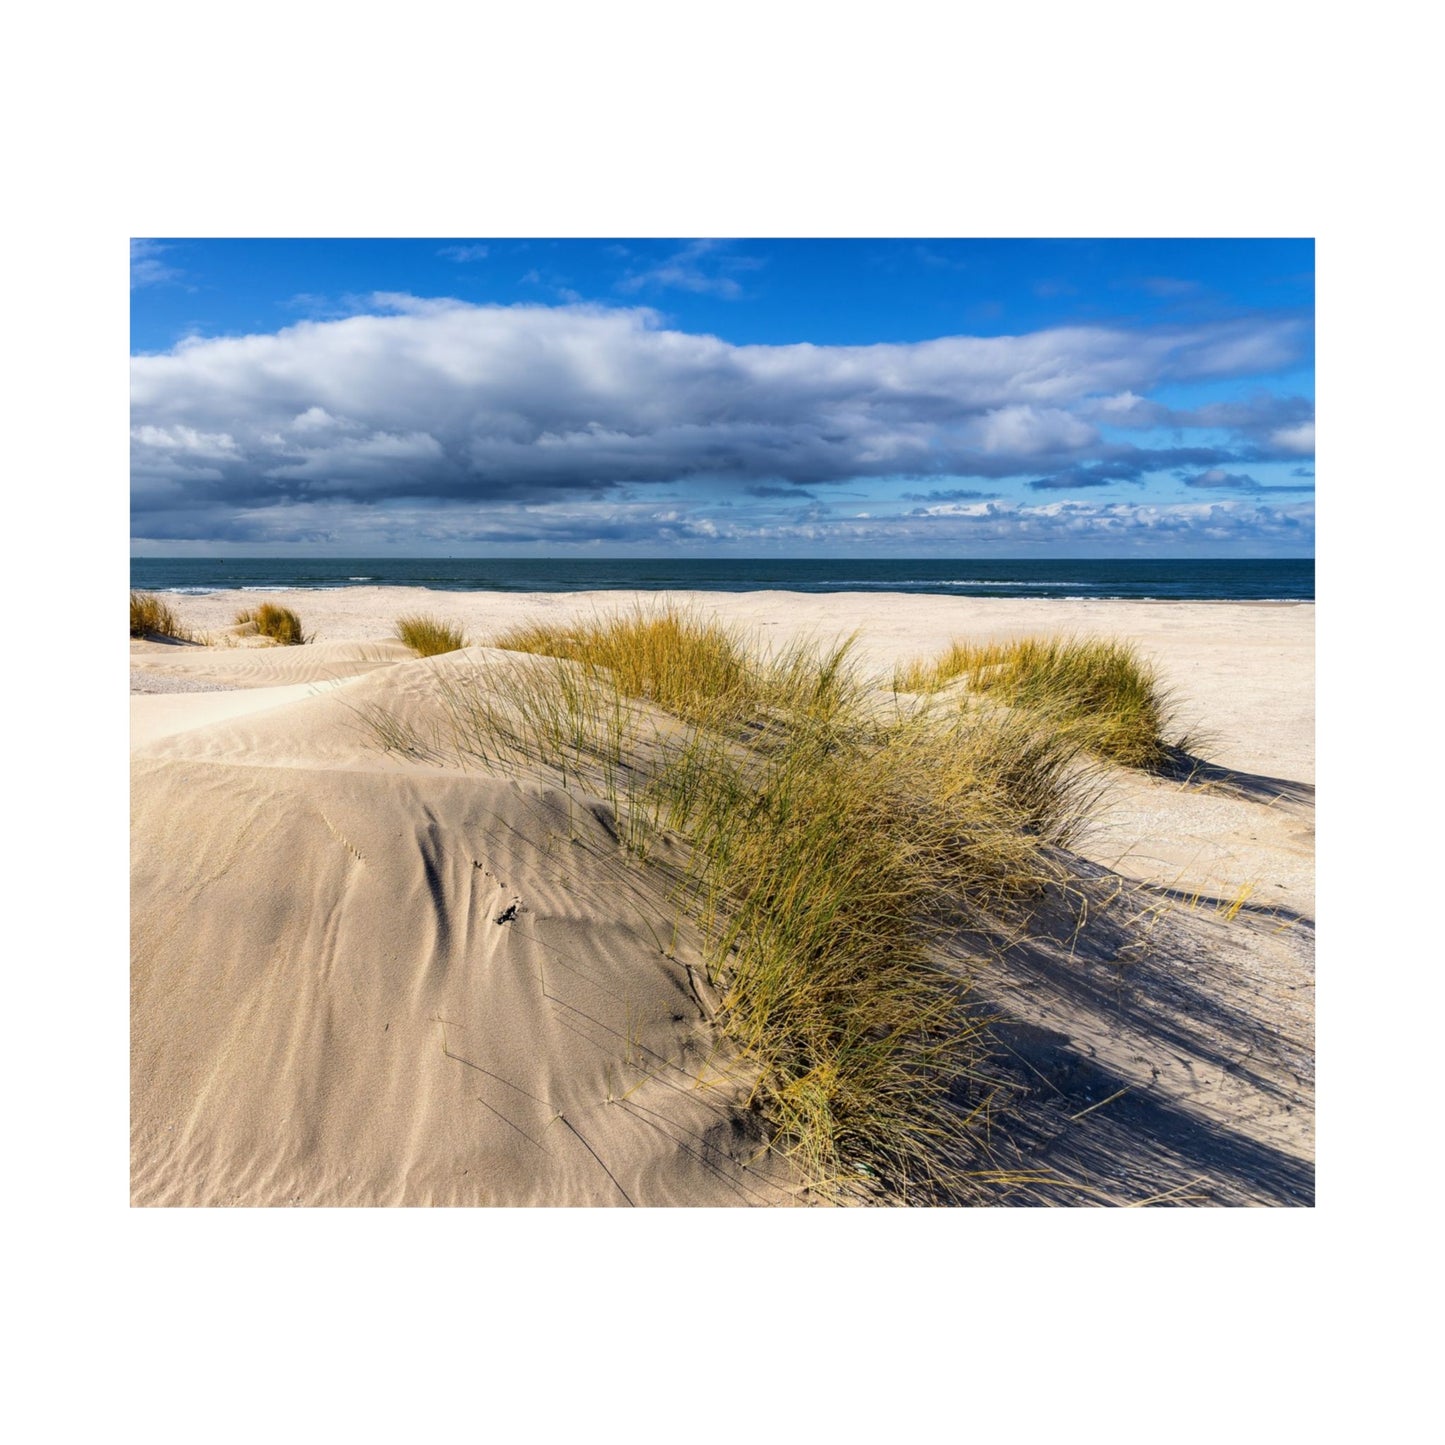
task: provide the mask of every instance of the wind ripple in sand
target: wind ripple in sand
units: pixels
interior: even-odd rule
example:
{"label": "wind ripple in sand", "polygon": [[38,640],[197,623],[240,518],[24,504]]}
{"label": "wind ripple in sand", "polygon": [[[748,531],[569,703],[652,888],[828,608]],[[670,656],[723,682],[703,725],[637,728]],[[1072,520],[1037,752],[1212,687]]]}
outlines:
{"label": "wind ripple in sand", "polygon": [[[257,688],[326,682],[387,668],[413,658],[412,652],[398,641],[316,643],[299,647],[261,647],[257,646],[132,649],[132,692],[188,692],[208,689],[182,685],[187,682],[207,683],[210,690]],[[137,674],[182,684],[136,686]]]}
{"label": "wind ripple in sand", "polygon": [[558,790],[495,779],[268,769],[188,761],[138,760],[135,770],[133,1196],[135,1204],[787,1204],[791,1193],[766,1160],[748,1163],[760,1146],[688,987],[684,963],[663,956],[631,891],[639,879],[592,817],[574,817]]}

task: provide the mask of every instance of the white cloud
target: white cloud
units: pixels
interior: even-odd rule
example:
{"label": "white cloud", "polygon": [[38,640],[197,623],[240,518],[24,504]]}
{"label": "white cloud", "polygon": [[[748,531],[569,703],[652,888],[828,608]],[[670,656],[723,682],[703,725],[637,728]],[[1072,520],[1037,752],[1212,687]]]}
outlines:
{"label": "white cloud", "polygon": [[1315,423],[1311,421],[1296,426],[1281,428],[1271,433],[1270,439],[1274,446],[1283,451],[1301,455],[1313,455],[1315,450]]}
{"label": "white cloud", "polygon": [[1099,398],[1093,405],[1093,413],[1100,420],[1114,425],[1130,427],[1153,427],[1161,424],[1161,420],[1168,418],[1168,410],[1130,390]]}
{"label": "white cloud", "polygon": [[170,248],[154,240],[133,237],[130,242],[130,289],[180,280],[182,272],[159,259]]}
{"label": "white cloud", "polygon": [[981,449],[988,453],[1005,453],[1024,458],[1055,454],[1086,446],[1098,439],[1095,430],[1068,412],[1054,408],[1042,409],[1029,406],[1010,406],[991,411],[977,423],[975,429]]}
{"label": "white cloud", "polygon": [[1017,555],[1020,547],[1039,555],[1127,555],[1140,548],[1155,556],[1209,550],[1225,555],[1309,553],[1313,546],[1313,507],[1309,502],[1275,507],[1250,499],[1219,499],[1181,504],[1095,504],[1062,500],[1028,506],[1007,501],[937,505],[898,516],[863,513],[833,517],[818,509],[785,518],[775,510],[749,514],[634,502],[516,504],[390,502],[358,510],[320,496],[267,508],[237,509],[214,537],[269,546],[294,540],[321,541],[359,556],[374,548],[513,548],[562,552],[597,547],[655,555],[659,546],[686,553],[789,554],[820,548],[880,555]]}
{"label": "white cloud", "polygon": [[675,254],[644,270],[630,272],[617,283],[616,289],[626,295],[644,290],[672,288],[700,294],[714,294],[730,299],[742,295],[742,287],[736,277],[738,273],[753,270],[763,264],[758,259],[733,253],[726,249],[726,243],[705,239],[690,242]]}
{"label": "white cloud", "polygon": [[1199,488],[1250,489],[1258,486],[1253,478],[1246,475],[1230,474],[1219,468],[1212,468],[1188,480],[1187,485]]}

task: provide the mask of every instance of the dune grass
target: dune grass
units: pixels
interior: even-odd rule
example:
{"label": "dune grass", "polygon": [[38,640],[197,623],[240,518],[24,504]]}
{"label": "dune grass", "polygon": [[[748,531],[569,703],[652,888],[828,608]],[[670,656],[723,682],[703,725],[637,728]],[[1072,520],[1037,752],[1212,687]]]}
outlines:
{"label": "dune grass", "polygon": [[1172,706],[1153,666],[1141,658],[1136,646],[1112,639],[1054,637],[988,644],[955,641],[940,658],[901,666],[894,678],[898,691],[932,693],[962,678],[970,696],[984,695],[1034,714],[1042,723],[1071,734],[1092,751],[1115,762],[1143,769],[1161,769],[1183,742],[1166,738],[1172,721]]}
{"label": "dune grass", "polygon": [[739,635],[690,612],[673,609],[652,610],[639,606],[629,611],[562,628],[542,623],[520,626],[498,636],[493,645],[506,650],[544,655],[582,664],[588,671],[606,670],[625,696],[647,699],[683,718],[712,721],[736,715],[759,702],[757,677]]}
{"label": "dune grass", "polygon": [[181,624],[177,615],[168,603],[156,594],[132,591],[130,593],[130,637],[135,638],[154,637],[186,642],[195,640],[193,633]]}
{"label": "dune grass", "polygon": [[789,728],[845,723],[856,711],[865,688],[852,661],[853,637],[827,647],[804,643],[762,654],[755,639],[690,609],[637,605],[633,609],[594,617],[591,621],[564,627],[541,623],[512,629],[494,639],[495,647],[571,661],[627,698],[646,701],[686,721],[758,743],[784,719]]}
{"label": "dune grass", "polygon": [[694,846],[693,913],[703,922],[710,966],[723,990],[723,1025],[761,1070],[759,1089],[767,1113],[808,1178],[837,1181],[858,1168],[900,1192],[944,1183],[968,1150],[954,1091],[982,1062],[986,1047],[983,1023],[968,1012],[959,982],[933,963],[934,944],[963,921],[984,928],[1059,876],[1045,845],[1064,837],[1074,820],[1065,746],[1045,735],[1034,755],[1035,781],[1052,793],[1052,806],[1030,808],[993,763],[1009,750],[992,720],[950,736],[915,720],[840,741],[837,729],[800,728],[774,749],[760,770],[716,768],[695,791],[683,830]]}
{"label": "dune grass", "polygon": [[236,614],[234,621],[236,626],[254,625],[258,633],[271,639],[279,645],[302,645],[312,640],[304,632],[299,616],[291,609],[267,602],[253,609],[243,609]]}
{"label": "dune grass", "polygon": [[394,635],[420,657],[434,656],[461,649],[466,646],[465,635],[457,625],[424,614],[414,614],[397,618]]}
{"label": "dune grass", "polygon": [[681,844],[688,863],[672,880],[672,898],[698,929],[708,973],[723,1002],[716,1023],[737,1047],[776,1142],[816,1187],[846,1191],[863,1181],[893,1198],[960,1200],[968,1194],[969,1122],[962,1085],[981,1067],[986,1028],[968,1007],[964,982],[933,962],[938,942],[962,924],[985,929],[1020,914],[1061,871],[1052,849],[1068,840],[1089,806],[1089,786],[1076,739],[1018,712],[899,707],[858,672],[848,643],[764,652],[742,635],[692,613],[639,609],[562,629],[539,624],[507,633],[498,644],[535,655],[453,669],[437,677],[441,715],[424,743],[418,727],[382,713],[371,719],[377,741],[396,752],[506,771],[535,768],[580,798],[606,801],[620,845],[645,862],[662,834]]}

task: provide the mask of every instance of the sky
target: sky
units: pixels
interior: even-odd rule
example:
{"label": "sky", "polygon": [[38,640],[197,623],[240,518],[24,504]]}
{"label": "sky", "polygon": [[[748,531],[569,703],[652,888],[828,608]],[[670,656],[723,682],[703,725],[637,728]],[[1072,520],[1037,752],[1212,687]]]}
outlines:
{"label": "sky", "polygon": [[1314,555],[1314,243],[1309,240],[527,240],[490,238],[247,240],[156,239],[131,241],[132,556],[1294,557]]}

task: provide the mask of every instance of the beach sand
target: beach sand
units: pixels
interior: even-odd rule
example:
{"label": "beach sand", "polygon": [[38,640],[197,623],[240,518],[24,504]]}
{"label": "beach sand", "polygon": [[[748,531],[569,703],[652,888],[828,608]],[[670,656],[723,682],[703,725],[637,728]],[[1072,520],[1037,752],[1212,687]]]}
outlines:
{"label": "beach sand", "polygon": [[[371,705],[404,710],[447,659],[418,660],[390,635],[397,616],[421,611],[456,620],[477,644],[462,660],[486,664],[493,635],[523,620],[560,620],[662,599],[650,594],[486,594],[364,587],[267,595],[298,612],[315,641],[297,648],[132,642],[132,1202],[143,1205],[771,1205],[813,1202],[746,1107],[747,1077],[710,1023],[711,1001],[687,927],[659,936],[667,905],[656,881],[619,851],[606,818],[548,783],[401,761],[382,753],[360,719]],[[775,592],[671,596],[776,642],[858,633],[859,658],[882,677],[900,660],[937,653],[952,639],[1071,633],[1133,640],[1171,688],[1197,767],[1169,780],[1111,768],[1099,815],[1077,848],[1079,870],[1120,900],[1095,926],[1022,938],[974,981],[975,995],[998,1014],[1000,1100],[986,1140],[995,1179],[979,1181],[980,1202],[1310,1203],[1313,1199],[1314,607],[1308,604],[1166,603]],[[187,627],[218,633],[257,596],[224,593],[175,599]],[[1009,1171],[1060,1181],[1022,1188]]]}

